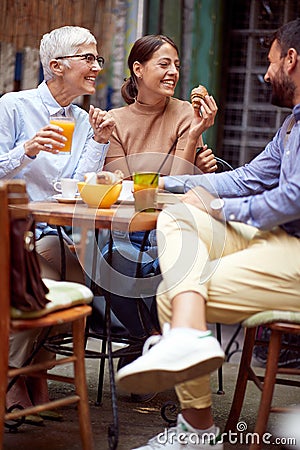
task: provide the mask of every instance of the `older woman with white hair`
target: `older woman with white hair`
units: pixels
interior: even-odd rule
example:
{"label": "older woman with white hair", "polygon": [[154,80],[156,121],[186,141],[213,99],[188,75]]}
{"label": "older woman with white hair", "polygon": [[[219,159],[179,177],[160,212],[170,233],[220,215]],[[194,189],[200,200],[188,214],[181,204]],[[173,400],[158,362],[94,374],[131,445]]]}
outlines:
{"label": "older woman with white hair", "polygon": [[[44,80],[36,89],[7,93],[0,100],[0,132],[1,136],[0,153],[0,180],[19,178],[25,180],[30,200],[34,201],[47,199],[55,194],[53,183],[62,178],[83,179],[84,173],[101,170],[109,145],[109,139],[115,122],[106,111],[91,106],[88,113],[71,102],[81,95],[91,95],[95,93],[97,76],[103,67],[104,59],[98,54],[96,38],[87,29],[75,26],[65,26],[53,30],[42,37],[40,48],[40,57],[44,74]],[[59,242],[56,230],[45,224],[37,224],[37,249],[41,263],[42,277],[60,279]],[[48,398],[47,381],[19,379],[7,396],[7,406],[11,407],[17,404],[24,407],[45,402]],[[19,367],[27,358],[34,346],[37,335],[28,336],[27,332],[12,336],[10,344],[10,367]],[[50,124],[50,118],[63,115],[73,117],[75,121],[75,127],[70,155],[58,151],[65,146],[61,127]],[[66,246],[66,280],[84,283],[83,271],[77,259]],[[40,424],[42,418],[35,418],[34,423]]]}

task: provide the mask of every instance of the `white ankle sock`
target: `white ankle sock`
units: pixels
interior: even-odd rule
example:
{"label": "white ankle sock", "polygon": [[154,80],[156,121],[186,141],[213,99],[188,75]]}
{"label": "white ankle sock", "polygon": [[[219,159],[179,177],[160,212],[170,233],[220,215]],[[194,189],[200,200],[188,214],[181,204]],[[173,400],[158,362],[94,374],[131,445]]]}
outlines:
{"label": "white ankle sock", "polygon": [[212,426],[206,429],[195,429],[196,432],[200,435],[205,434],[203,433],[212,434],[216,435],[218,431],[218,429],[215,425],[214,423]]}
{"label": "white ankle sock", "polygon": [[170,329],[170,333],[178,335],[181,334],[189,334],[192,336],[197,337],[201,337],[206,336],[211,334],[211,331],[207,330],[205,331],[192,328],[184,327],[176,327]]}
{"label": "white ankle sock", "polygon": [[191,431],[196,433],[201,436],[201,435],[205,433],[210,434],[216,434],[218,431],[218,429],[214,423],[211,427],[210,427],[206,429],[198,429],[193,427],[187,422],[185,418],[181,415],[181,417],[180,421],[184,424],[188,431]]}

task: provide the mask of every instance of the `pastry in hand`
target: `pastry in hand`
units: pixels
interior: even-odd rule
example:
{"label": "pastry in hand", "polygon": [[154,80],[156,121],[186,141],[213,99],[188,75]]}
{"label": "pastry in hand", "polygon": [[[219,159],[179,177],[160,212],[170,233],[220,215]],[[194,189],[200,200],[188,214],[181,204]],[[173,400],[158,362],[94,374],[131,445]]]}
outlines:
{"label": "pastry in hand", "polygon": [[199,110],[201,106],[201,99],[204,99],[207,94],[208,96],[208,92],[207,90],[203,85],[199,85],[199,86],[192,89],[190,97],[193,108]]}

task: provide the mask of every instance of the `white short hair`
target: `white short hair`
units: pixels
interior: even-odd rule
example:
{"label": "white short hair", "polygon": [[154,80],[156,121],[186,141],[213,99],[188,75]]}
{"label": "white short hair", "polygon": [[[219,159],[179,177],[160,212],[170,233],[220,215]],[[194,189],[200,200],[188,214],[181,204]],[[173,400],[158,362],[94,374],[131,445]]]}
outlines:
{"label": "white short hair", "polygon": [[[50,60],[61,56],[74,55],[82,45],[97,44],[96,38],[93,35],[88,29],[77,26],[65,26],[53,30],[42,37],[40,45],[40,58],[43,69],[44,77],[46,81],[52,78],[53,74],[49,67]],[[66,60],[62,60],[65,65],[69,67],[69,62]]]}

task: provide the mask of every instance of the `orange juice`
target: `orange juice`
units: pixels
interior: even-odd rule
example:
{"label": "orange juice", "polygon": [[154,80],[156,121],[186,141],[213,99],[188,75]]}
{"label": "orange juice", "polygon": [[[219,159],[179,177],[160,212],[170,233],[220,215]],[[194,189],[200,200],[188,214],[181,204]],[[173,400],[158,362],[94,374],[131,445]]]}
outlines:
{"label": "orange juice", "polygon": [[60,127],[64,130],[62,134],[67,138],[67,141],[65,141],[65,146],[61,148],[59,148],[60,153],[64,154],[65,153],[71,153],[72,139],[75,126],[75,122],[73,118],[67,117],[55,117],[50,119],[50,123],[54,125],[56,125]]}

